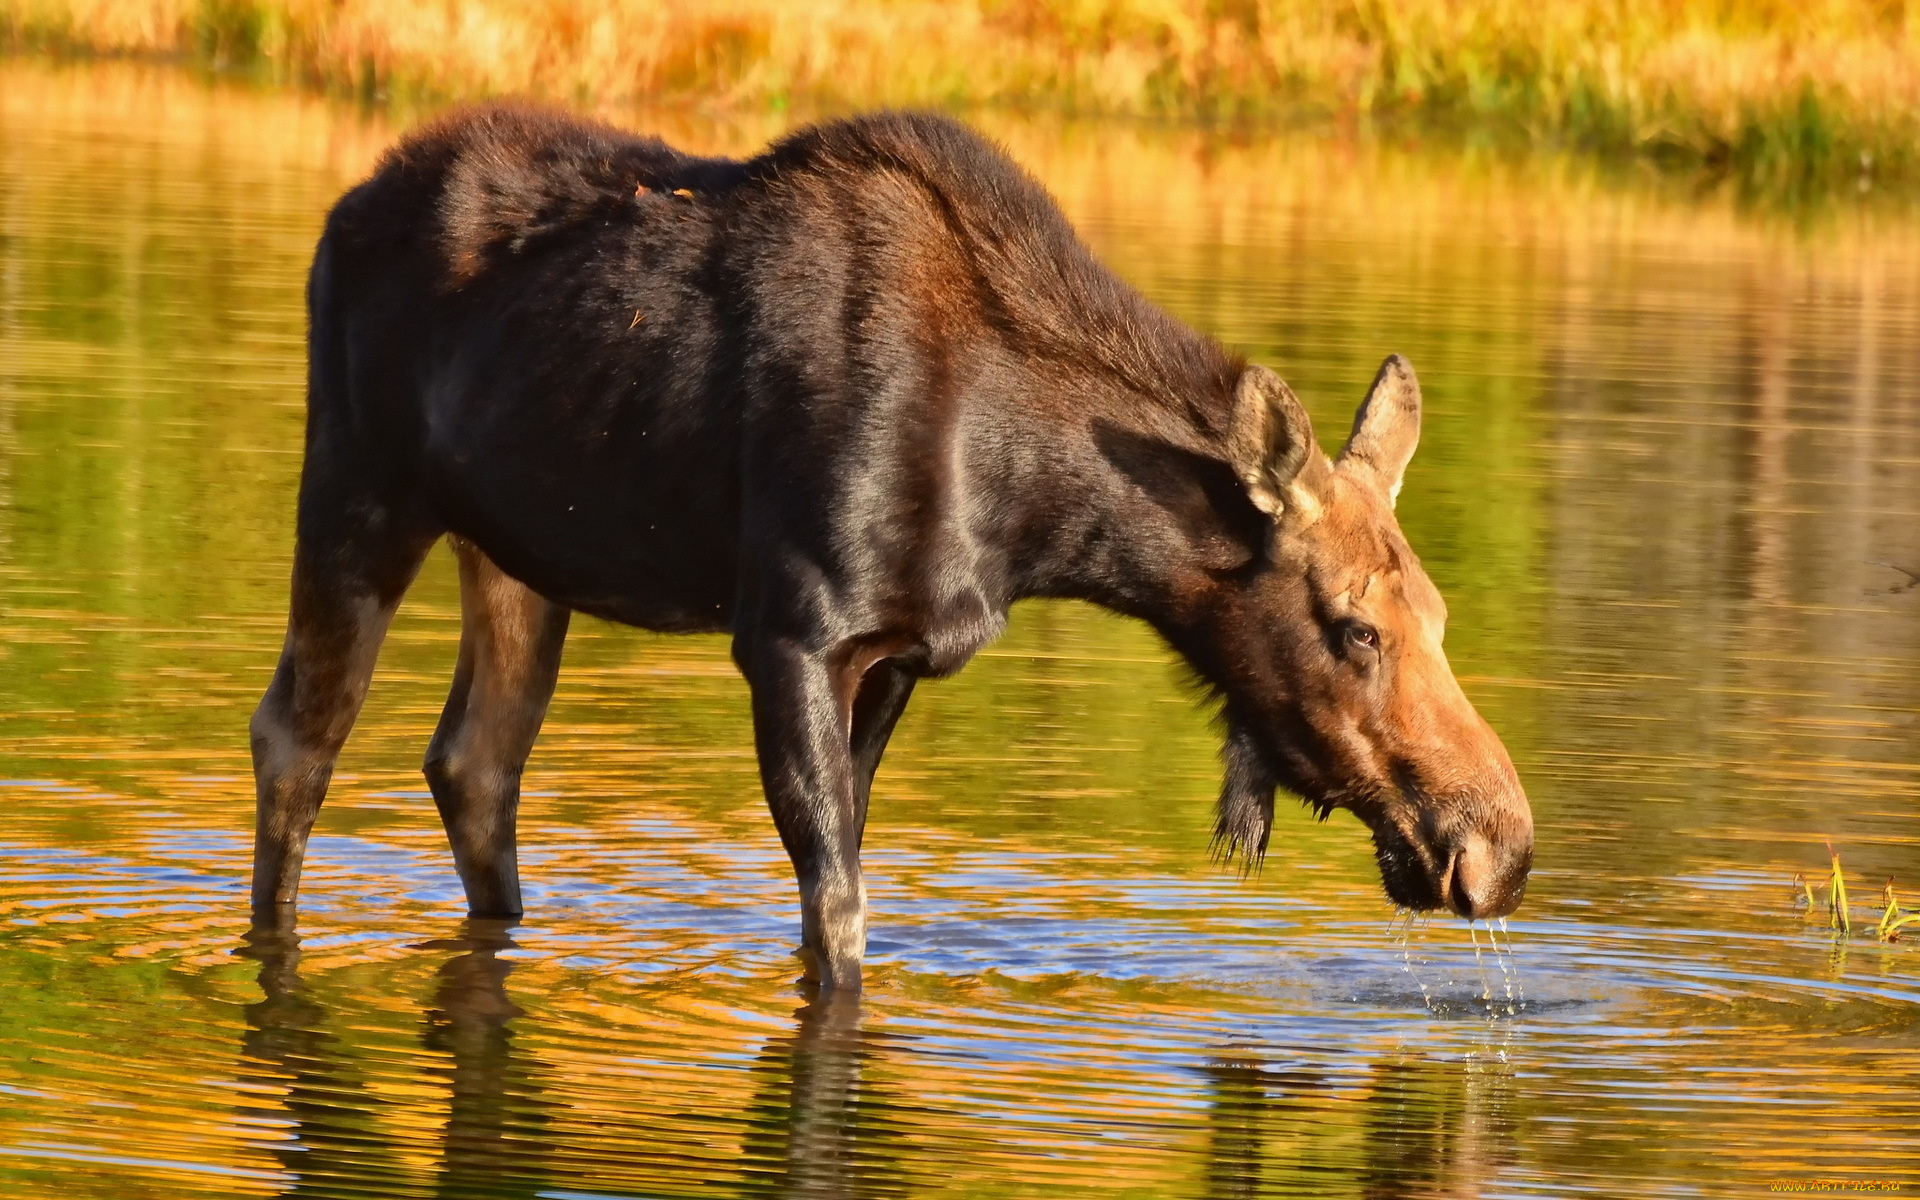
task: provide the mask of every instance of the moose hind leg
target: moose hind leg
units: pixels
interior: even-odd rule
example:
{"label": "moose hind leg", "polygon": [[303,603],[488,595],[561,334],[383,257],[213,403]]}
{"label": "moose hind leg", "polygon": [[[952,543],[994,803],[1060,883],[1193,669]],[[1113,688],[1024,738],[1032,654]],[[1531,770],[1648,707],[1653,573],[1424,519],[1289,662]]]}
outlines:
{"label": "moose hind leg", "polygon": [[462,603],[462,632],[455,676],[443,714],[422,766],[442,818],[473,917],[511,917],[522,913],[516,842],[516,823],[521,774],[554,690],[570,613],[505,574],[470,541],[450,538],[458,560]]}
{"label": "moose hind leg", "polygon": [[256,837],[251,900],[256,922],[280,923],[292,914],[309,834],[322,803],[336,758],[363,702],[378,652],[394,611],[431,544],[432,537],[399,535],[384,519],[368,521],[321,542],[304,535],[296,542],[288,631],[276,672],[249,725],[256,786]]}

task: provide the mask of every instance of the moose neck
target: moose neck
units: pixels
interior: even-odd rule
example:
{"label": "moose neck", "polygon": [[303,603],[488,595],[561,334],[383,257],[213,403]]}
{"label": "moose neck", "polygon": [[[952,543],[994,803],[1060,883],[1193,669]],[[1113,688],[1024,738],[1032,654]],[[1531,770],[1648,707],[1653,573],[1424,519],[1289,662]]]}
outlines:
{"label": "moose neck", "polygon": [[991,450],[977,458],[991,503],[973,506],[989,528],[974,530],[978,543],[999,546],[1006,556],[1005,601],[1044,596],[1080,598],[1148,621],[1169,635],[1190,618],[1196,590],[1210,583],[1209,569],[1258,536],[1248,528],[1259,523],[1226,462],[1224,448],[1232,397],[1245,362],[1161,310],[1098,261],[1041,192],[1019,179],[1024,219],[1009,225],[985,221],[997,207],[954,205],[952,229],[975,273],[971,281],[991,318],[980,326],[998,361],[988,392],[975,397],[997,412]]}
{"label": "moose neck", "polygon": [[[1051,362],[1038,367],[1048,378],[1026,394],[1071,398],[1072,417],[1062,431],[1074,440],[1064,460],[1015,452],[1003,457],[1009,469],[998,489],[1023,516],[1011,567],[1017,597],[1079,598],[1148,622],[1178,647],[1189,642],[1208,621],[1220,575],[1250,561],[1266,532],[1266,518],[1253,508],[1224,456],[1228,404],[1241,362],[1155,310],[1159,327],[1142,331],[1157,339],[1183,341],[1158,355],[1152,389],[1105,364]],[[1068,406],[1049,402],[1054,413]]]}

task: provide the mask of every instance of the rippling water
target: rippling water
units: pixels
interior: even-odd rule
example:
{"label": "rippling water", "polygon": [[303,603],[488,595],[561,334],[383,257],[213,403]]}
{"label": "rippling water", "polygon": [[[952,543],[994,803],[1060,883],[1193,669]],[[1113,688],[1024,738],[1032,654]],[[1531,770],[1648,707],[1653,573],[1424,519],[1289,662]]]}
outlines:
{"label": "rippling water", "polygon": [[[1266,871],[1247,880],[1206,865],[1216,742],[1165,653],[1143,629],[1074,605],[1023,607],[1003,640],[955,680],[920,690],[878,778],[867,847],[875,930],[862,1003],[808,1008],[792,985],[797,903],[754,774],[745,692],[719,639],[654,637],[578,620],[520,818],[530,914],[519,926],[469,920],[417,765],[451,671],[458,612],[450,563],[437,556],[404,607],[310,850],[298,940],[248,940],[244,909],[252,807],[244,726],[280,644],[302,405],[302,273],[324,209],[393,135],[381,121],[313,99],[212,89],[165,71],[0,66],[0,1194],[75,1197],[238,1195],[507,1197],[1136,1195],[1157,1197],[1753,1194],[1774,1179],[1920,1180],[1920,949],[1832,937],[1796,905],[1795,872],[1824,873],[1831,838],[1865,907],[1889,875],[1920,897],[1920,587],[1920,451],[1920,218],[1896,204],[1848,205],[1795,221],[1549,161],[1524,167],[1338,143],[1221,141],[1151,129],[997,123],[1107,258],[1163,305],[1286,373],[1332,438],[1387,350],[1416,362],[1429,400],[1426,436],[1401,500],[1402,522],[1451,602],[1450,656],[1528,781],[1539,827],[1538,869],[1503,960],[1457,921],[1395,931],[1359,824],[1284,812]],[[774,130],[660,117],[690,147],[743,151]]]}

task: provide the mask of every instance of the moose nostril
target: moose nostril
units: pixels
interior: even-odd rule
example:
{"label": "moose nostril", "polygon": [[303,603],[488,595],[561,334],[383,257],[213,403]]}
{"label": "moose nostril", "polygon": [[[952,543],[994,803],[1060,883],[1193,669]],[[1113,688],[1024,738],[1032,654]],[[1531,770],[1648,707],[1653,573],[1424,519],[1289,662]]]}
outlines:
{"label": "moose nostril", "polygon": [[1518,909],[1524,894],[1532,858],[1530,840],[1517,844],[1511,840],[1497,844],[1479,833],[1468,833],[1457,843],[1445,879],[1445,901],[1454,911],[1471,920],[1505,917]]}
{"label": "moose nostril", "polygon": [[1486,839],[1477,834],[1469,834],[1460,844],[1455,854],[1448,884],[1448,903],[1458,914],[1471,920],[1486,915],[1492,907],[1493,861],[1492,849]]}

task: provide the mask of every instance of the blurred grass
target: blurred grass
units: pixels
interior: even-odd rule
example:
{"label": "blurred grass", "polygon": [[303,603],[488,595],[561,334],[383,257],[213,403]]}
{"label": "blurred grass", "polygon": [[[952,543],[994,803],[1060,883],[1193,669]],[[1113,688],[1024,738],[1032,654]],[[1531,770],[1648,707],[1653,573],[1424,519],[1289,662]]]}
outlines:
{"label": "blurred grass", "polygon": [[0,42],[15,49],[168,56],[381,97],[443,98],[516,91],[602,105],[680,97],[733,106],[995,105],[1235,121],[1407,122],[1432,129],[1486,128],[1529,142],[1644,155],[1765,180],[1855,183],[1920,173],[1920,0],[951,0],[468,0],[0,0]]}

